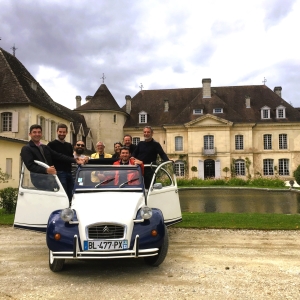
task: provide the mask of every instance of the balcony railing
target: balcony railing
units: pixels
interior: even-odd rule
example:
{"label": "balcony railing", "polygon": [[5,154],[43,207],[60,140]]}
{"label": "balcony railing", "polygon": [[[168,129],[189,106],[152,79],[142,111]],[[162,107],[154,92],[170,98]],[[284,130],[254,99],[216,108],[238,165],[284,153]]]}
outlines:
{"label": "balcony railing", "polygon": [[207,156],[213,156],[217,154],[217,150],[215,146],[214,148],[210,149],[206,149],[202,148],[202,155]]}

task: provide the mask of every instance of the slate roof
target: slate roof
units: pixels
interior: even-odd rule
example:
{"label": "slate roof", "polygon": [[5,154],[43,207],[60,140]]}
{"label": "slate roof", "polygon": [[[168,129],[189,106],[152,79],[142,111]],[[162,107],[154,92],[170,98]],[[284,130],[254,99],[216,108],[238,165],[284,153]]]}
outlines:
{"label": "slate roof", "polygon": [[[247,122],[252,123],[273,123],[300,122],[300,113],[298,109],[294,108],[277,94],[265,85],[252,85],[250,86],[238,86],[216,87],[211,87],[211,98],[202,98],[202,88],[165,89],[163,90],[142,90],[132,98],[130,115],[125,124],[124,128],[140,126],[139,121],[139,112],[143,111],[147,112],[147,125],[153,126],[172,125],[182,125],[198,118],[202,116],[193,114],[193,109],[203,109],[203,114],[212,114],[219,117],[234,123],[243,123]],[[286,119],[276,119],[276,108],[281,105],[286,108]],[[261,108],[265,106],[270,107],[271,119],[261,119]],[[245,101],[245,96],[250,96],[251,108],[246,108]],[[164,100],[168,98],[169,108],[168,112],[164,112]],[[214,114],[212,110],[216,108],[223,108],[223,113]]]}
{"label": "slate roof", "polygon": [[[87,126],[84,117],[77,113],[55,102],[46,92],[17,58],[4,50],[0,47],[0,105],[17,104],[31,105],[55,115],[63,118],[73,123],[75,128],[79,128],[81,122],[85,128],[85,132]],[[36,89],[32,88],[32,85],[36,85]]]}
{"label": "slate roof", "polygon": [[121,109],[109,90],[105,84],[101,84],[100,86],[92,98],[86,103],[75,109],[75,111],[79,111],[84,112],[82,111],[101,110],[109,110],[126,112],[122,109]]}

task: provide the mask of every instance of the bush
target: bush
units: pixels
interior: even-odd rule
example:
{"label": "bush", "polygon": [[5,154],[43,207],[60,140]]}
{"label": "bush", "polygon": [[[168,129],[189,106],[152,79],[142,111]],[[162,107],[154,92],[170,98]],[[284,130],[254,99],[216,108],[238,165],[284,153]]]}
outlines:
{"label": "bush", "polygon": [[10,214],[15,213],[16,206],[18,193],[18,189],[16,188],[15,188],[8,187],[1,190],[0,191],[0,206],[2,206],[6,213]]}

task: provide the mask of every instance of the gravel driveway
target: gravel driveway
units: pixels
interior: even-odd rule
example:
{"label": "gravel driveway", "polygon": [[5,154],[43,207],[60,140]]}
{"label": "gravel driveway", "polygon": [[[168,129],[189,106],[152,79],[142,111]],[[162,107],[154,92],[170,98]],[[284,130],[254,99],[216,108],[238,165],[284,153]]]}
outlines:
{"label": "gravel driveway", "polygon": [[170,246],[168,255],[163,264],[156,268],[145,265],[142,259],[114,260],[67,261],[64,270],[59,273],[52,273],[48,267],[48,250],[45,243],[45,235],[26,231],[17,230],[10,227],[0,227],[0,299],[10,300],[19,299],[119,299],[256,299],[300,299],[300,231],[272,231],[218,230],[170,229]]}

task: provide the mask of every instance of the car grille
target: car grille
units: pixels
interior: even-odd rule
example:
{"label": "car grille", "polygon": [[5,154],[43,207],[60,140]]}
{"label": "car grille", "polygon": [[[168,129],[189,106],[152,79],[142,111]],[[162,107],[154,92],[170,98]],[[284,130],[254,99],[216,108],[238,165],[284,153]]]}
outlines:
{"label": "car grille", "polygon": [[124,227],[119,225],[109,224],[102,224],[104,225],[99,225],[93,226],[88,228],[88,233],[89,239],[116,239],[123,238],[124,236]]}

